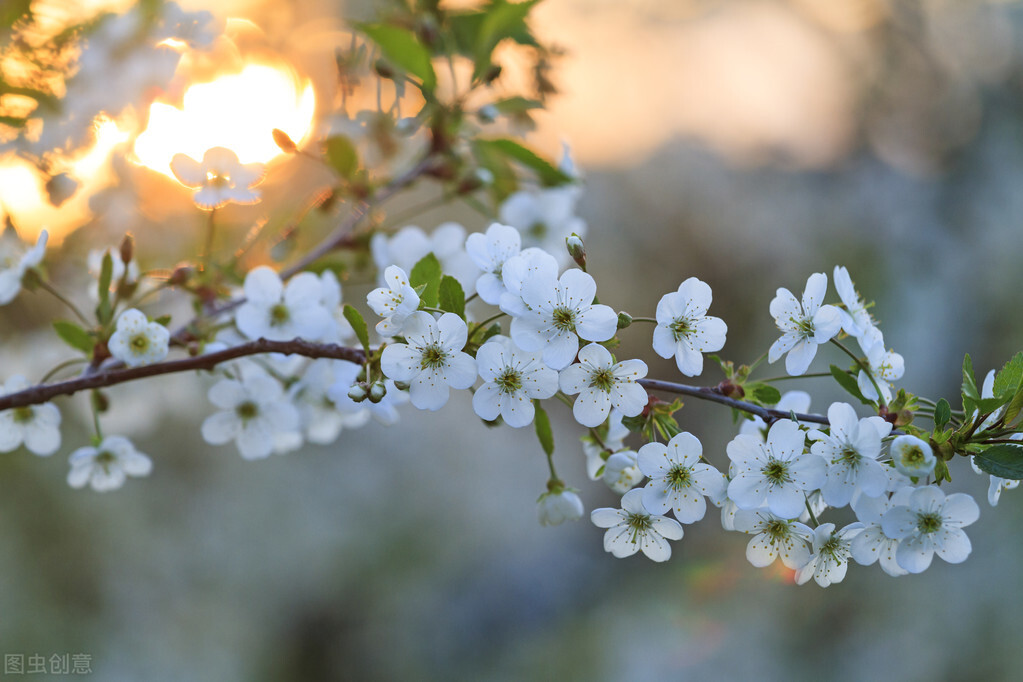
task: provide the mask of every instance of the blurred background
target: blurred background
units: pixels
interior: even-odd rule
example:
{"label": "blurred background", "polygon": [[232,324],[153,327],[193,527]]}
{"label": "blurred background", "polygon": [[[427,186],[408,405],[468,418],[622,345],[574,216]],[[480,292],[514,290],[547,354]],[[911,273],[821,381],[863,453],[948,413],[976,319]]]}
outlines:
{"label": "blurred background", "polygon": [[[487,429],[473,416],[468,395],[456,395],[438,416],[407,409],[399,426],[344,431],[338,443],[253,463],[202,442],[197,426],[208,411],[204,383],[190,375],[119,387],[105,431],[127,435],[154,460],[154,474],[107,496],[67,488],[65,451],[89,437],[85,396],[67,399],[62,453],[44,460],[19,450],[0,459],[0,653],[91,654],[93,675],[100,680],[820,680],[1018,680],[1023,654],[1012,635],[1023,627],[1023,599],[1017,568],[1023,560],[1023,494],[1009,491],[994,510],[986,502],[987,480],[955,461],[952,486],[978,498],[982,518],[968,530],[975,551],[964,565],[935,564],[923,575],[895,579],[854,563],[840,585],[797,587],[783,568],[753,569],[744,558],[748,536],[721,531],[715,511],[674,544],[672,561],[616,560],[601,551],[602,532],[587,521],[541,529],[534,505],[546,482],[545,459],[530,430]],[[724,357],[750,362],[777,337],[767,308],[777,286],[800,292],[808,275],[845,264],[880,322],[887,344],[907,359],[901,386],[928,397],[957,396],[963,354],[969,351],[980,376],[1023,348],[1019,295],[1023,282],[1023,9],[1015,2],[840,0],[545,0],[535,12],[534,30],[565,50],[550,76],[559,91],[525,142],[553,157],[567,141],[587,184],[578,210],[589,226],[586,249],[604,304],[650,316],[659,298],[691,275],[712,284],[715,313],[730,325]],[[42,188],[10,159],[0,170],[0,200],[28,231],[48,225],[67,259],[134,233],[142,261],[165,267],[189,255],[204,220],[164,169],[170,155],[135,146],[136,162],[81,161],[83,189],[59,208],[48,205]],[[295,105],[276,115],[303,138],[329,92],[334,47],[347,38],[344,22],[370,19],[385,2],[224,0],[216,6],[250,50],[276,55],[287,78],[247,105],[253,117],[277,101]],[[62,356],[39,342],[57,309],[27,293],[0,318],[0,368],[38,376]],[[321,170],[294,158],[273,160],[262,205],[224,211],[240,231],[267,212],[281,223],[323,179]],[[554,405],[558,472],[579,490],[587,509],[617,505],[617,496],[587,479],[576,424]],[[690,402],[680,414],[681,426],[699,434],[709,459],[725,466],[724,446],[737,430],[726,411]],[[646,327],[625,331],[621,353],[646,359],[653,377],[676,379],[674,363],[653,356]],[[409,221],[428,229],[450,219],[482,231],[486,221],[466,209],[431,210]],[[804,380],[781,384],[812,391],[818,413],[840,395]],[[172,137],[173,120],[153,138],[173,153],[198,140]],[[345,283],[345,300],[359,301],[369,282]],[[394,205],[395,214],[423,200],[413,195]],[[842,360],[826,349],[815,367]],[[274,148],[246,159],[271,162]],[[721,379],[708,364],[702,383]],[[229,117],[230,130],[250,115]]]}

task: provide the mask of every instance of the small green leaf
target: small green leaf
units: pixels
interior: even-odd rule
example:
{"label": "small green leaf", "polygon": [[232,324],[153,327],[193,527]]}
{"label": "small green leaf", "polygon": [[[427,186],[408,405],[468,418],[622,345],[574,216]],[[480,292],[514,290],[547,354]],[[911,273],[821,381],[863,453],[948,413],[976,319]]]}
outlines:
{"label": "small green leaf", "polygon": [[172,319],[172,315],[166,314],[153,319],[152,321],[165,327],[169,326]]}
{"label": "small green leaf", "polygon": [[934,411],[934,421],[936,429],[941,430],[951,420],[951,410],[949,402],[944,398],[940,398]]}
{"label": "small green leaf", "polygon": [[772,385],[764,383],[755,383],[751,384],[747,384],[746,388],[751,390],[753,399],[763,405],[775,405],[780,401],[781,397],[780,391]]}
{"label": "small green leaf", "polygon": [[991,414],[1008,402],[1009,398],[1008,396],[1002,398],[998,397],[992,398],[986,398],[976,401],[976,407],[980,412],[982,414]]}
{"label": "small green leaf", "polygon": [[112,308],[110,302],[110,286],[112,281],[113,265],[111,252],[108,250],[104,255],[101,266],[100,276],[98,282],[98,297],[99,301],[95,311],[100,324],[105,326],[110,320],[112,316]]}
{"label": "small green leaf", "polygon": [[965,354],[962,369],[963,376],[962,391],[964,396],[968,397],[976,401],[980,401],[980,394],[978,390],[972,364],[972,360],[969,354]]}
{"label": "small green leaf", "polygon": [[348,137],[341,135],[334,135],[327,138],[325,145],[325,151],[328,163],[342,178],[350,179],[358,168],[358,158],[356,149]]}
{"label": "small green leaf", "polygon": [[502,154],[491,145],[486,144],[484,140],[472,140],[473,155],[477,163],[491,174],[490,189],[495,203],[500,204],[518,188],[518,182],[515,173],[506,156]]}
{"label": "small green leaf", "polygon": [[834,365],[830,365],[830,372],[840,386],[864,404],[869,405],[873,405],[872,401],[866,399],[860,391],[856,380],[849,373]]}
{"label": "small green leaf", "polygon": [[429,50],[421,43],[413,32],[400,27],[384,24],[360,24],[356,26],[372,40],[379,45],[385,58],[396,66],[419,79],[422,83],[423,92],[432,91],[436,86],[436,75],[433,67]]}
{"label": "small green leaf", "polygon": [[95,344],[95,340],[86,330],[74,323],[68,321],[58,320],[53,323],[56,332],[61,339],[70,346],[87,354],[91,354]]}
{"label": "small green leaf", "polygon": [[515,96],[493,102],[493,106],[502,114],[519,114],[528,111],[544,107],[540,101],[519,96]]}
{"label": "small green leaf", "polygon": [[542,184],[546,186],[556,186],[568,183],[572,180],[569,176],[528,148],[512,140],[504,138],[499,139],[477,140],[477,144],[490,148],[499,154],[511,159],[534,171]]}
{"label": "small green leaf", "polygon": [[1010,424],[1013,422],[1023,409],[1023,383],[1022,383],[1009,403],[1004,414],[1004,419],[1006,424]]}
{"label": "small green leaf", "polygon": [[491,338],[501,333],[501,327],[499,323],[495,322],[496,323],[491,324],[485,332],[480,342],[480,344],[484,343]]}
{"label": "small green leaf", "polygon": [[465,317],[465,295],[462,287],[458,280],[448,275],[444,275],[441,280],[439,287],[439,307],[443,310],[454,313],[463,318]]}
{"label": "small green leaf", "polygon": [[988,448],[975,455],[974,461],[979,468],[988,473],[998,477],[1013,480],[1023,480],[1023,447],[1004,444],[999,444]]}
{"label": "small green leaf", "polygon": [[429,307],[438,307],[439,289],[442,273],[440,263],[432,252],[422,258],[413,268],[409,276],[410,285],[416,288],[424,284],[426,286],[420,296],[422,305]]}
{"label": "small green leaf", "polygon": [[486,72],[491,63],[491,54],[499,42],[506,38],[510,38],[521,44],[535,45],[536,43],[525,23],[525,19],[533,7],[540,0],[529,0],[518,3],[509,3],[504,0],[495,0],[488,8],[476,35],[474,78],[478,78]]}
{"label": "small green leaf", "polygon": [[360,312],[349,304],[345,304],[342,311],[345,318],[352,327],[365,352],[368,354],[370,351],[369,345],[368,326]]}
{"label": "small green leaf", "polygon": [[1005,396],[1011,398],[1016,392],[1023,377],[1023,352],[1019,352],[1011,358],[995,376],[993,387],[993,395],[997,397]]}
{"label": "small green leaf", "polygon": [[542,406],[540,400],[534,400],[535,412],[535,427],[537,436],[544,451],[548,456],[552,455],[554,451],[554,444],[553,435],[549,419],[545,410]]}

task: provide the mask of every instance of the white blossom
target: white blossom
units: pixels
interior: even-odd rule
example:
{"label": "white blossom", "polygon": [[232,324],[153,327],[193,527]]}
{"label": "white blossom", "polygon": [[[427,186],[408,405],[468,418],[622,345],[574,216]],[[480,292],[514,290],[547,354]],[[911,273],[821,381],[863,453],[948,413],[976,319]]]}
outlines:
{"label": "white blossom", "polygon": [[[30,451],[37,455],[46,456],[53,454],[60,446],[61,436],[59,428],[61,421],[61,415],[57,407],[50,402],[40,404],[17,407],[0,411],[0,452],[11,452],[23,444]],[[12,375],[0,388],[0,395],[9,395],[30,388],[30,382],[23,375]]]}
{"label": "white blossom", "polygon": [[683,528],[677,521],[663,516],[651,515],[642,504],[643,490],[636,489],[625,493],[621,501],[622,509],[602,508],[591,511],[591,520],[597,527],[609,529],[604,534],[604,550],[619,558],[630,556],[641,550],[651,559],[659,562],[669,560],[672,549],[666,540],[680,540],[683,536]]}
{"label": "white blossom", "polygon": [[420,409],[439,410],[449,399],[449,388],[468,389],[476,379],[476,361],[461,350],[467,342],[467,326],[461,318],[452,313],[444,313],[437,321],[426,312],[415,312],[406,319],[404,330],[405,344],[391,344],[384,349],[381,359],[381,369],[392,380],[408,383],[412,405]]}
{"label": "white blossom", "polygon": [[881,392],[881,396],[886,403],[892,400],[892,382],[896,381],[903,376],[905,369],[904,360],[902,356],[894,351],[886,350],[882,333],[875,327],[869,327],[863,331],[858,340],[860,346],[866,356],[866,361],[869,368],[869,374],[861,368],[858,374],[857,381],[858,387],[863,396],[869,400],[878,400],[878,392],[874,386],[875,382]]}
{"label": "white blossom", "polygon": [[566,521],[575,521],[582,517],[584,510],[583,503],[574,491],[562,488],[555,491],[546,492],[538,499],[537,510],[539,523],[544,526],[558,525]]}
{"label": "white blossom", "polygon": [[275,379],[253,365],[245,365],[241,379],[222,379],[211,387],[208,394],[209,400],[221,410],[204,419],[201,430],[203,438],[210,444],[221,445],[233,440],[243,458],[249,459],[265,458],[273,452],[278,434],[282,432],[296,432],[300,427],[299,412],[286,396],[280,383]]}
{"label": "white blossom", "polygon": [[650,479],[644,489],[643,503],[646,509],[654,514],[666,514],[669,509],[673,511],[676,519],[683,524],[695,523],[704,517],[707,508],[705,496],[721,496],[725,493],[726,482],[719,471],[710,465],[700,462],[703,452],[702,443],[690,432],[681,432],[673,437],[666,445],[655,442],[648,443],[641,447],[638,453],[638,463],[642,472]]}
{"label": "white blossom", "polygon": [[136,309],[127,309],[119,315],[116,324],[116,329],[109,339],[107,345],[112,357],[123,362],[128,368],[160,362],[168,356],[170,333],[165,326],[157,322],[150,322],[144,313]]}
{"label": "white blossom", "polygon": [[967,558],[972,548],[969,539],[962,528],[971,524],[979,518],[979,508],[971,496],[964,493],[954,493],[947,496],[936,486],[930,485],[913,490],[906,504],[894,506],[883,515],[881,525],[885,536],[900,541],[896,554],[896,559],[900,567],[911,573],[920,573],[928,568],[935,553],[948,563],[960,563]]}
{"label": "white blossom", "polygon": [[837,308],[831,305],[822,305],[827,289],[827,276],[823,273],[814,273],[808,278],[801,304],[787,288],[779,288],[770,305],[770,311],[782,336],[773,343],[769,350],[768,359],[772,364],[787,352],[786,371],[791,375],[803,375],[816,355],[818,345],[825,343],[835,336],[841,328],[842,319]]}
{"label": "white blossom", "polygon": [[7,227],[0,235],[0,305],[5,305],[13,300],[20,291],[23,277],[28,270],[41,262],[43,257],[48,237],[47,230],[41,231],[35,245],[30,247],[20,239],[13,228]]}
{"label": "white blossom", "polygon": [[853,337],[859,337],[868,329],[874,326],[871,317],[865,304],[856,291],[847,269],[843,266],[835,266],[833,273],[835,287],[845,308],[839,308],[839,314],[842,320],[842,327],[847,334]]}
{"label": "white blossom", "polygon": [[676,292],[668,293],[661,298],[656,309],[657,324],[653,333],[653,350],[663,358],[675,357],[679,371],[689,377],[701,375],[703,367],[703,353],[719,351],[725,344],[727,327],[722,319],[705,315],[712,301],[712,292],[710,286],[695,277],[690,277],[681,284]]}
{"label": "white blossom", "polygon": [[[606,458],[618,451],[625,449],[624,441],[631,431],[622,422],[622,414],[618,411],[612,409],[606,427],[606,432],[601,437],[602,445],[593,436],[588,434],[581,436],[581,440],[586,461],[587,474],[590,480],[597,480],[603,476]],[[605,427],[598,427],[598,432],[602,432]]]}
{"label": "white blossom", "polygon": [[495,336],[477,350],[476,360],[479,374],[484,382],[476,391],[473,397],[473,407],[477,415],[489,421],[501,416],[510,427],[522,427],[533,421],[535,411],[532,400],[551,398],[558,390],[558,373],[544,365],[539,353],[529,353],[516,348],[507,337]]}
{"label": "white blossom", "polygon": [[883,570],[889,575],[897,577],[909,573],[898,564],[896,557],[899,540],[890,538],[883,531],[882,520],[885,513],[894,506],[906,505],[915,488],[905,485],[890,497],[883,495],[876,497],[862,496],[852,501],[852,507],[859,521],[864,524],[864,530],[854,537],[850,546],[852,558],[862,565],[869,565],[877,561]]}
{"label": "white blossom", "polygon": [[500,222],[518,229],[526,246],[536,246],[553,255],[561,266],[567,265],[570,259],[565,246],[565,239],[574,233],[585,237],[587,224],[575,214],[575,208],[581,192],[577,184],[552,188],[517,191],[509,196],[499,207],[498,217]]}
{"label": "white blossom", "polygon": [[88,484],[97,492],[106,492],[120,488],[128,476],[139,477],[148,475],[152,468],[152,462],[146,455],[139,453],[127,438],[120,436],[107,436],[96,447],[88,446],[77,449],[69,456],[70,470],[67,477],[68,484],[74,488],[81,488]]}
{"label": "white blossom", "polygon": [[320,358],[309,363],[302,374],[301,378],[290,387],[288,394],[299,412],[302,431],[309,442],[323,445],[334,442],[344,428],[356,428],[365,424],[369,417],[368,413],[349,400],[339,405],[331,396],[331,389],[340,374],[358,373],[362,366],[348,361]]}
{"label": "white blossom", "polygon": [[829,406],[828,417],[830,427],[828,435],[817,429],[811,429],[807,436],[814,441],[810,451],[828,461],[827,480],[820,490],[825,503],[834,507],[842,507],[850,503],[856,490],[860,490],[869,497],[877,497],[885,492],[888,480],[883,467],[877,460],[881,452],[882,440],[892,429],[892,424],[877,416],[859,419],[851,405],[837,402]]}
{"label": "white blossom", "polygon": [[917,478],[929,475],[933,471],[937,461],[929,444],[916,436],[906,434],[896,437],[890,446],[890,453],[894,467],[901,473],[907,476]]}
{"label": "white blossom", "polygon": [[822,587],[827,587],[831,584],[841,582],[846,574],[851,553],[850,544],[855,535],[862,530],[863,525],[859,523],[850,524],[836,532],[834,523],[825,523],[815,528],[812,543],[812,553],[807,563],[796,572],[796,583],[802,585],[809,581],[811,577]]}
{"label": "white blossom", "polygon": [[300,338],[311,340],[319,339],[332,324],[332,316],[322,304],[322,291],[320,280],[313,273],[300,273],[284,284],[278,274],[271,267],[261,266],[250,271],[245,278],[244,286],[245,300],[236,312],[235,319],[238,329],[250,339],[264,338],[275,341],[284,341]]}
{"label": "white blossom", "polygon": [[820,487],[826,480],[826,463],[820,456],[804,452],[804,433],[796,422],[784,418],[774,423],[770,429],[765,443],[761,443],[754,437],[740,434],[727,444],[726,451],[734,467],[734,473],[728,487],[728,495],[740,509],[757,509],[766,501],[770,511],[783,518],[796,518],[805,506],[805,494]]}
{"label": "white blossom", "polygon": [[783,564],[790,569],[798,569],[805,565],[811,556],[807,543],[812,541],[814,533],[809,527],[798,521],[783,518],[765,509],[735,510],[733,524],[734,530],[756,535],[748,543],[746,553],[748,561],[755,567],[761,568],[772,564],[776,558],[781,558]]}
{"label": "white blossom", "polygon": [[559,269],[557,261],[548,253],[538,248],[527,248],[506,260],[502,266],[502,284],[505,290],[500,296],[499,303],[501,310],[514,318],[526,315],[530,308],[522,299],[522,290],[525,283],[535,279],[546,281],[557,281]]}
{"label": "white blossom", "polygon": [[235,151],[222,147],[214,147],[206,150],[201,163],[182,153],[175,154],[171,161],[171,170],[180,183],[196,190],[192,200],[203,210],[214,210],[231,202],[244,205],[259,203],[260,193],[252,188],[261,182],[265,173],[265,167],[259,163],[241,164]]}
{"label": "white blossom", "polygon": [[579,270],[568,270],[559,280],[536,278],[523,282],[520,296],[528,309],[521,317],[514,318],[511,323],[511,337],[520,348],[529,351],[542,351],[544,361],[553,369],[561,370],[570,364],[578,351],[578,338],[596,342],[605,341],[613,337],[617,330],[618,317],[611,307],[593,303],[597,285],[591,276]]}
{"label": "white blossom", "polygon": [[443,273],[453,276],[462,286],[465,293],[470,294],[475,290],[475,283],[480,271],[466,250],[466,232],[464,227],[454,222],[447,222],[440,225],[428,235],[418,226],[405,226],[390,237],[379,231],[372,238],[370,244],[372,254],[379,271],[383,272],[380,283],[383,287],[389,283],[385,270],[390,265],[396,265],[409,274],[416,264],[429,253],[433,253],[439,262]]}
{"label": "white blossom", "polygon": [[605,484],[615,493],[623,494],[632,489],[643,480],[644,475],[638,464],[638,454],[632,450],[627,449],[617,451],[609,456],[604,466],[604,470],[601,477]]}
{"label": "white blossom", "polygon": [[502,271],[505,262],[520,253],[521,239],[518,231],[513,227],[492,222],[485,234],[473,233],[467,237],[465,247],[470,258],[483,271],[476,281],[475,288],[481,299],[490,305],[499,305],[502,294],[508,292],[504,284]]}
{"label": "white blossom", "polygon": [[616,363],[609,350],[593,342],[579,350],[579,362],[562,370],[559,377],[559,384],[562,391],[567,395],[579,394],[573,405],[573,413],[577,421],[584,426],[596,427],[607,418],[612,406],[616,408],[626,417],[638,416],[647,405],[648,399],[645,389],[635,382],[646,376],[647,368],[645,363],[637,359],[627,360]]}
{"label": "white blossom", "polygon": [[367,295],[367,303],[376,314],[384,318],[376,326],[376,331],[382,336],[396,336],[401,334],[405,323],[409,316],[417,310],[420,304],[420,299],[414,288],[410,285],[406,272],[395,264],[386,268],[384,275],[388,286],[375,289]]}

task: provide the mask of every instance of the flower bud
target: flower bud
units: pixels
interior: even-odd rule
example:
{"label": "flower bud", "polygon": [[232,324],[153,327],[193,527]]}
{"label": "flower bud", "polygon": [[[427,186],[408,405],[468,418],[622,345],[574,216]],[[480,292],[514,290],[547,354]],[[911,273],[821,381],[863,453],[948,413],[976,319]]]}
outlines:
{"label": "flower bud", "polygon": [[934,469],[937,460],[929,444],[919,438],[909,435],[900,435],[892,443],[890,449],[893,464],[898,471],[910,477],[922,477],[930,474]]}
{"label": "flower bud", "polygon": [[395,77],[395,71],[384,59],[378,59],[374,64],[374,69],[377,75],[383,78],[392,79]]}
{"label": "flower bud", "polygon": [[347,394],[350,399],[357,403],[363,402],[367,397],[367,393],[364,387],[359,384],[353,384],[350,388]]}
{"label": "flower bud", "polygon": [[617,329],[621,330],[626,328],[630,326],[633,322],[632,316],[627,313],[623,311],[618,313]]}
{"label": "flower bud", "polygon": [[483,79],[484,83],[488,85],[494,82],[498,78],[499,78],[502,72],[502,67],[498,65],[492,65],[485,73]]}
{"label": "flower bud", "polygon": [[398,390],[406,391],[409,389],[410,385],[406,382],[394,381],[393,383]]}
{"label": "flower bud", "polygon": [[492,104],[487,104],[479,109],[476,113],[476,115],[480,122],[485,124],[492,123],[499,117],[499,110]]}
{"label": "flower bud", "polygon": [[586,266],[586,256],[584,244],[582,240],[575,232],[565,239],[568,252],[575,262],[585,271]]}
{"label": "flower bud", "polygon": [[[121,261],[127,266],[132,260],[134,252],[134,241],[132,236],[130,233],[126,233],[121,243],[119,252]],[[125,268],[125,272],[127,273],[129,269]]]}
{"label": "flower bud", "polygon": [[72,196],[74,195],[79,186],[78,182],[65,173],[60,173],[49,178],[46,183],[45,188],[47,192],[49,202],[55,207],[59,207]]}
{"label": "flower bud", "polygon": [[745,391],[742,386],[731,381],[732,380],[725,379],[718,384],[715,390],[719,393],[727,397],[735,399],[742,399],[745,395]]}
{"label": "flower bud", "polygon": [[386,396],[386,385],[381,381],[376,381],[371,386],[368,395],[370,401],[375,404],[380,402]]}
{"label": "flower bud", "polygon": [[558,491],[550,491],[542,495],[538,501],[537,511],[540,524],[545,526],[552,525],[558,525],[566,521],[572,521],[580,519],[584,510],[581,500],[575,492],[562,488]]}
{"label": "flower bud", "polygon": [[293,154],[297,152],[297,145],[287,133],[280,129],[274,128],[272,131],[273,140],[282,151],[289,154]]}

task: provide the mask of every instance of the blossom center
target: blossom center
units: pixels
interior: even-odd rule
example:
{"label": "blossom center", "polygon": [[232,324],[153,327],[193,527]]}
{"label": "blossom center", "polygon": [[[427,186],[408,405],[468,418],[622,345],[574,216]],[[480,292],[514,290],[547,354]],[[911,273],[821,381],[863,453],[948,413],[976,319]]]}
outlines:
{"label": "blossom center", "polygon": [[212,170],[207,170],[207,184],[213,187],[220,188],[230,186],[231,182],[231,178],[229,174],[227,174]]}
{"label": "blossom center", "polygon": [[554,326],[560,331],[575,331],[575,314],[573,310],[565,307],[558,307],[553,310],[552,317]]}
{"label": "blossom center", "polygon": [[105,473],[109,473],[111,465],[115,463],[117,458],[113,453],[104,450],[97,453],[94,459],[94,464],[102,468]]}
{"label": "blossom center", "polygon": [[546,223],[538,220],[531,224],[527,230],[527,232],[533,239],[542,240],[547,234],[549,229]]}
{"label": "blossom center", "polygon": [[681,317],[675,320],[669,327],[673,334],[675,341],[677,341],[689,335],[694,329],[689,318]]}
{"label": "blossom center", "polygon": [[594,387],[606,392],[610,392],[615,383],[615,378],[611,368],[599,368],[592,372],[590,380],[590,386]]}
{"label": "blossom center", "polygon": [[929,534],[938,531],[942,526],[942,519],[940,515],[934,512],[919,514],[917,520],[917,529],[922,533]]}
{"label": "blossom center", "polygon": [[421,362],[421,368],[423,369],[443,367],[446,364],[447,354],[438,344],[432,344],[422,349]]}
{"label": "blossom center", "polygon": [[833,460],[833,463],[840,463],[845,464],[851,467],[855,467],[859,464],[861,457],[859,453],[854,449],[847,446],[839,453],[838,457]]}
{"label": "blossom center", "polygon": [[284,303],[279,303],[270,308],[269,322],[272,327],[279,327],[289,322],[291,316],[288,308]]}
{"label": "blossom center", "polygon": [[779,540],[787,538],[790,533],[790,528],[787,522],[775,519],[768,522],[763,530],[774,540]]}
{"label": "blossom center", "polygon": [[34,414],[33,409],[27,405],[13,409],[13,418],[16,423],[23,424],[33,421]]}
{"label": "blossom center", "polygon": [[690,487],[692,483],[691,469],[682,465],[678,465],[670,470],[666,478],[669,485],[676,491]]}
{"label": "blossom center", "polygon": [[815,326],[813,320],[809,318],[803,318],[795,322],[796,328],[800,336],[805,337],[813,337],[816,333]]}
{"label": "blossom center", "polygon": [[827,555],[833,558],[837,561],[840,561],[844,558],[842,544],[838,537],[832,535],[822,546],[820,552],[821,555]]}
{"label": "blossom center", "polygon": [[258,406],[253,401],[245,401],[236,406],[236,413],[243,421],[247,421],[256,417],[259,412]]}
{"label": "blossom center", "polygon": [[512,368],[506,368],[502,374],[497,377],[494,381],[502,393],[512,394],[522,389],[522,381],[521,376],[518,371]]}
{"label": "blossom center", "polygon": [[773,484],[780,484],[788,482],[791,480],[788,469],[788,465],[784,462],[771,458],[768,462],[762,469],[763,475]]}
{"label": "blossom center", "polygon": [[632,539],[630,541],[634,543],[638,541],[638,536],[646,533],[652,528],[652,524],[650,516],[646,514],[642,514],[630,513],[626,519],[626,524],[631,530]]}
{"label": "blossom center", "polygon": [[146,351],[149,345],[149,340],[144,334],[140,334],[131,338],[130,342],[130,346],[133,351],[137,353],[142,353]]}
{"label": "blossom center", "polygon": [[925,465],[926,458],[922,450],[919,446],[911,446],[905,450],[902,455],[903,462],[908,466],[915,467],[921,467]]}

